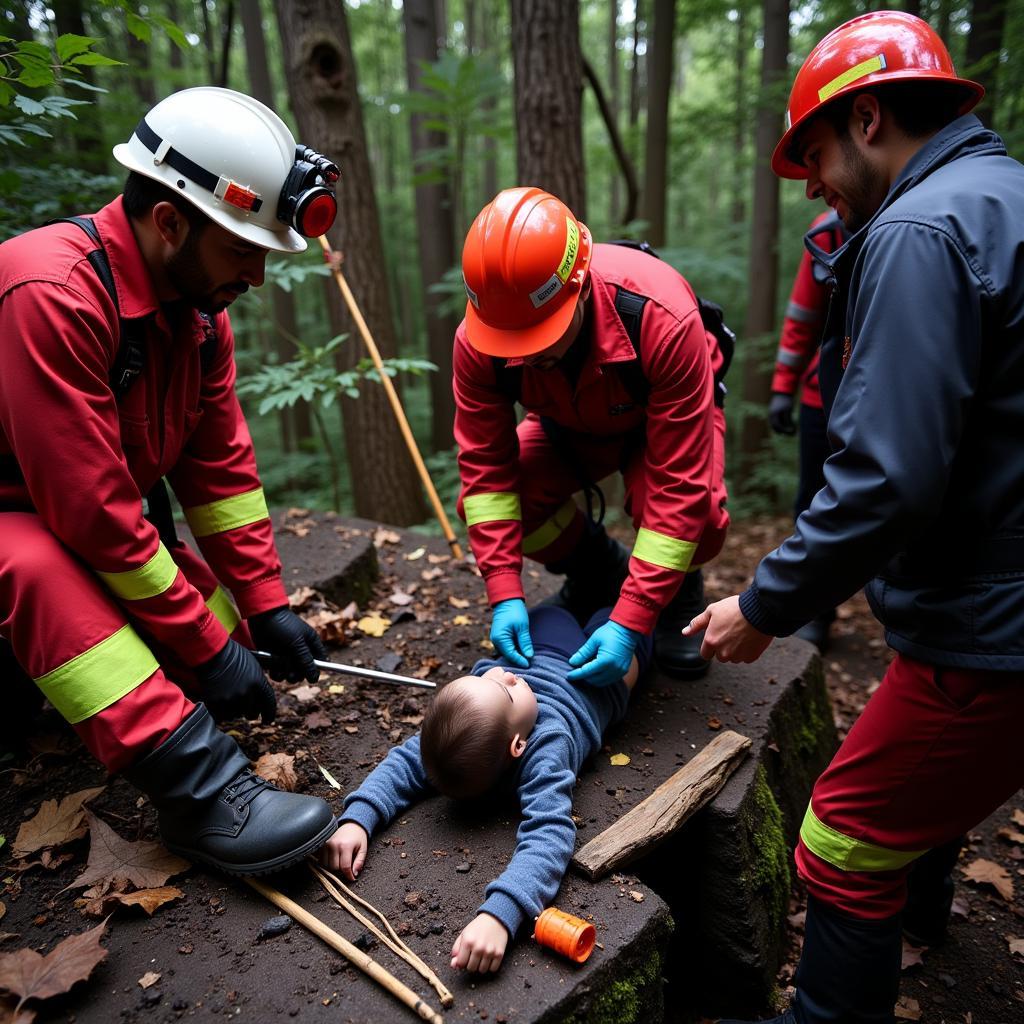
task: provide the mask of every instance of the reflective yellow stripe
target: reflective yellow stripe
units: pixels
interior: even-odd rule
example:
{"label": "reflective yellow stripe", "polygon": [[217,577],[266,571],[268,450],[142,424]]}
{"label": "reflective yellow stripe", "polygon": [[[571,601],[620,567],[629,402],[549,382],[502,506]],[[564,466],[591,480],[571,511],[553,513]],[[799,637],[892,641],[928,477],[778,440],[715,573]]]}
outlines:
{"label": "reflective yellow stripe", "polygon": [[882,70],[886,67],[886,62],[883,54],[879,54],[850,68],[829,82],[818,91],[819,102],[823,102],[847,85],[874,72]]}
{"label": "reflective yellow stripe", "polygon": [[206,601],[206,605],[229,634],[233,632],[241,620],[240,616],[227,592],[218,585],[212,594]]}
{"label": "reflective yellow stripe", "polygon": [[467,496],[463,501],[465,521],[469,527],[482,523],[505,520],[521,520],[521,508],[519,495],[511,492],[500,492]]}
{"label": "reflective yellow stripe", "polygon": [[140,568],[116,573],[101,572],[97,573],[115,595],[123,600],[136,601],[156,596],[163,593],[173,585],[179,570],[171,555],[162,543],[159,543],[156,554]]}
{"label": "reflective yellow stripe", "polygon": [[88,718],[114,703],[156,672],[159,666],[152,653],[131,626],[127,624],[106,639],[35,680],[47,699],[67,721],[73,724]]}
{"label": "reflective yellow stripe", "polygon": [[550,518],[524,538],[522,548],[524,554],[531,554],[544,548],[555,541],[570,526],[574,519],[577,511],[577,507],[574,501],[570,499]]}
{"label": "reflective yellow stripe", "polygon": [[697,546],[695,542],[683,541],[642,527],[638,530],[632,556],[663,568],[683,572],[687,571]]}
{"label": "reflective yellow stripe", "polygon": [[253,523],[269,516],[262,487],[252,491],[218,500],[207,504],[184,509],[185,515],[194,537],[202,537],[223,532]]}
{"label": "reflective yellow stripe", "polygon": [[844,871],[879,872],[899,869],[921,856],[927,850],[907,851],[897,851],[853,839],[829,827],[817,819],[809,805],[801,826],[800,835],[806,847],[817,856]]}

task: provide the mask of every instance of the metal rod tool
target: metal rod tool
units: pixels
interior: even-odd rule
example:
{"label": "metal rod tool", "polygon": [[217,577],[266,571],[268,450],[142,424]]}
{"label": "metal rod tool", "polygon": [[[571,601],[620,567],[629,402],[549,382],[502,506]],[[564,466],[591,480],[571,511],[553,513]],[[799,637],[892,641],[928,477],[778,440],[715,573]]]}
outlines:
{"label": "metal rod tool", "polygon": [[[352,666],[314,659],[314,665],[319,669],[353,677],[400,685],[409,685],[425,689],[436,689],[436,684],[427,680],[356,666]],[[260,661],[266,664],[276,660],[275,656],[268,652],[257,650],[253,652]]]}

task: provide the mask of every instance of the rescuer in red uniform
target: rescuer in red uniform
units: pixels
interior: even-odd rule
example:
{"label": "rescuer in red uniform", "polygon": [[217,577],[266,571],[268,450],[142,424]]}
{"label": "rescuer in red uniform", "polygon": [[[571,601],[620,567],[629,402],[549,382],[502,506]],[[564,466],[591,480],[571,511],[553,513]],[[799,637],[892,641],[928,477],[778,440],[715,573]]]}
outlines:
{"label": "rescuer in red uniform", "polygon": [[[462,485],[459,507],[494,610],[491,638],[502,655],[523,666],[533,656],[520,573],[524,554],[568,578],[557,599],[582,619],[603,605],[614,605],[611,619],[574,655],[572,679],[602,686],[623,677],[639,636],[656,630],[655,649],[661,669],[681,677],[695,677],[707,671],[695,638],[681,637],[680,628],[704,603],[700,567],[720,552],[728,525],[724,481],[722,386],[715,376],[725,363],[716,335],[706,327],[694,292],[678,272],[649,253],[618,245],[594,245],[588,230],[559,199],[537,188],[515,188],[502,192],[477,216],[464,245],[462,265],[469,300],[454,345],[455,428]],[[596,482],[619,471],[626,482],[625,506],[638,532],[630,554],[571,499],[580,488],[593,496]],[[515,401],[528,411],[517,428]]]}
{"label": "rescuer in red uniform", "polygon": [[[171,95],[148,112],[114,157],[130,171],[123,194],[91,217],[40,227],[3,244],[0,255],[0,644],[77,732],[91,753],[111,772],[120,771],[152,799],[168,847],[233,873],[263,873],[293,864],[325,842],[337,826],[324,800],[280,791],[250,772],[248,758],[214,720],[275,715],[275,694],[250,649],[253,642],[275,655],[274,676],[315,681],[322,647],[314,631],[290,611],[248,430],[234,391],[234,341],[226,307],[247,288],[262,285],[267,251],[300,252],[334,220],[336,166],[296,143],[275,113],[246,95],[202,87]],[[203,557],[176,539],[162,482],[165,475],[180,502]]]}

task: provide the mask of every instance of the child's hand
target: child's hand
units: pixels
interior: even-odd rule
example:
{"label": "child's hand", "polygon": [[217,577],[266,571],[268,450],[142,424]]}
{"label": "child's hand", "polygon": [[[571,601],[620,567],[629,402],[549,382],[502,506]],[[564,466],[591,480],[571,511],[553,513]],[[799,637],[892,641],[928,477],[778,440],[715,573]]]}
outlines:
{"label": "child's hand", "polygon": [[321,860],[329,870],[336,872],[340,871],[348,880],[355,881],[365,861],[368,845],[368,836],[363,827],[354,822],[343,822],[340,827],[321,849],[319,856]]}
{"label": "child's hand", "polygon": [[496,972],[500,967],[509,938],[508,932],[502,923],[487,913],[481,913],[460,933],[453,946],[450,967],[483,973]]}

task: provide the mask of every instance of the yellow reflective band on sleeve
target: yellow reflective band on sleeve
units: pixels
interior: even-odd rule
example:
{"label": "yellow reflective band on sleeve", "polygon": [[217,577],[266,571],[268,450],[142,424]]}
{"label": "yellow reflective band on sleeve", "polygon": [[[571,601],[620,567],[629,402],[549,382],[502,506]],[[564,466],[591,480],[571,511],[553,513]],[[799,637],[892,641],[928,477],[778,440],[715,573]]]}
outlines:
{"label": "yellow reflective band on sleeve", "polygon": [[262,486],[252,491],[222,499],[203,505],[186,508],[184,512],[193,535],[198,538],[228,531],[269,517]]}
{"label": "yellow reflective band on sleeve", "polygon": [[177,565],[163,543],[159,543],[156,554],[138,569],[115,573],[97,572],[97,574],[114,594],[123,600],[134,601],[141,600],[162,594],[173,585],[179,570]]}
{"label": "yellow reflective band on sleeve", "polygon": [[819,102],[823,102],[847,85],[872,73],[885,69],[886,63],[884,54],[879,54],[848,69],[818,90]]}
{"label": "yellow reflective band on sleeve", "polygon": [[488,522],[506,520],[521,521],[521,508],[519,495],[511,492],[499,492],[468,496],[463,500],[464,516],[468,527]]}
{"label": "yellow reflective band on sleeve", "polygon": [[638,532],[631,556],[664,568],[683,572],[687,571],[697,546],[694,542],[684,541],[641,527]]}
{"label": "yellow reflective band on sleeve", "polygon": [[551,517],[524,538],[522,548],[523,554],[531,554],[546,547],[555,541],[568,528],[575,518],[577,507],[574,501],[570,499]]}
{"label": "yellow reflective band on sleeve", "polygon": [[900,869],[924,854],[928,850],[902,851],[893,850],[851,838],[827,826],[818,819],[809,805],[801,826],[800,835],[805,846],[818,857],[844,871],[873,872],[888,871]]}
{"label": "yellow reflective band on sleeve", "polygon": [[159,666],[151,651],[130,625],[125,625],[106,639],[35,680],[45,697],[70,724],[81,722],[109,706],[142,683],[157,671]]}
{"label": "yellow reflective band on sleeve", "polygon": [[206,604],[215,617],[230,635],[240,623],[241,618],[231,599],[223,588],[218,585],[210,597],[206,599]]}

